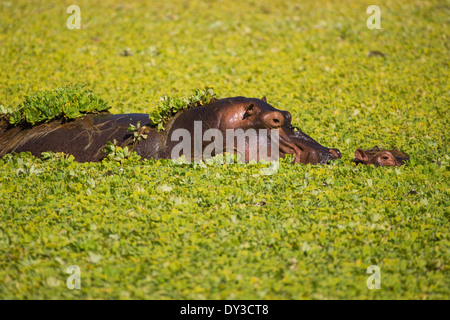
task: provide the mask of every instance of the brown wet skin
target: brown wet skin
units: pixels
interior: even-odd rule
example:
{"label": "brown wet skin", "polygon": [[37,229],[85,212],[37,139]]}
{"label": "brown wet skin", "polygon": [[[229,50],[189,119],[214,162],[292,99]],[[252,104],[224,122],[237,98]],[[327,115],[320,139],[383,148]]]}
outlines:
{"label": "brown wet skin", "polygon": [[[44,151],[62,152],[73,155],[78,162],[101,161],[106,155],[103,150],[108,141],[117,140],[119,145],[123,146],[127,145],[143,158],[170,158],[173,147],[177,145],[180,141],[171,141],[172,133],[177,129],[181,128],[185,129],[194,137],[194,121],[201,121],[202,132],[211,129],[218,129],[225,139],[227,129],[240,129],[244,131],[250,129],[267,129],[267,135],[258,134],[258,141],[266,143],[269,151],[273,144],[271,140],[270,132],[275,129],[279,131],[279,151],[280,157],[290,154],[295,154],[295,162],[300,163],[325,164],[334,159],[342,157],[339,150],[325,147],[298,129],[293,127],[291,123],[291,114],[287,111],[279,110],[268,104],[265,98],[260,99],[240,97],[232,97],[213,101],[207,105],[184,110],[175,115],[166,125],[164,131],[157,131],[149,119],[149,114],[90,114],[74,120],[69,121],[61,119],[30,127],[14,127],[9,125],[4,121],[0,121],[0,156],[13,152],[18,153],[28,151],[38,158]],[[141,126],[146,126],[147,139],[131,144],[132,134],[126,130],[131,123],[136,126],[139,121]],[[258,157],[253,157],[256,145],[246,141],[243,157],[246,161],[263,159]],[[202,151],[212,143],[216,139],[201,142]],[[223,151],[233,152],[237,150],[228,150],[224,147]],[[191,152],[192,161],[195,153]],[[192,151],[195,146],[192,140]],[[221,145],[226,146],[225,140]]]}
{"label": "brown wet skin", "polygon": [[359,148],[355,151],[355,159],[353,160],[356,164],[373,165],[376,167],[381,166],[400,166],[404,164],[408,159],[409,161],[409,156],[397,149],[387,150],[380,150],[378,146],[365,150],[365,151]]}
{"label": "brown wet skin", "polygon": [[[200,118],[203,122],[203,132],[210,128],[216,128],[220,130],[225,138],[227,129],[240,129],[244,130],[253,129],[268,129],[267,137],[259,135],[258,138],[267,143],[269,150],[272,144],[270,137],[270,130],[274,129],[279,130],[280,143],[279,148],[280,157],[284,157],[287,154],[295,154],[295,162],[300,163],[324,164],[331,160],[341,157],[339,150],[327,148],[321,145],[310,137],[300,131],[295,131],[291,123],[291,114],[287,111],[278,110],[267,103],[265,96],[261,99],[238,97],[217,100],[211,103],[206,107],[193,108],[186,111],[174,120],[172,130],[181,127],[185,128],[190,132],[194,131],[193,125],[194,121]],[[249,156],[250,151],[257,146],[251,145],[247,145],[245,157],[245,161],[254,160],[261,160],[260,158],[254,159]],[[168,151],[179,142],[168,142]],[[203,148],[212,142],[206,141],[203,146]],[[233,152],[233,150],[223,150],[229,152]]]}

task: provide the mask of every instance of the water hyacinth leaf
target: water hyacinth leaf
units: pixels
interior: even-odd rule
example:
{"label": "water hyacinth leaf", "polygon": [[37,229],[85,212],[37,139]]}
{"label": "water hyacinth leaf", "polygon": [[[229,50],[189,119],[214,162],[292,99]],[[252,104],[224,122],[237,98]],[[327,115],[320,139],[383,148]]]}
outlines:
{"label": "water hyacinth leaf", "polygon": [[107,103],[103,100],[96,96],[90,91],[86,89],[84,85],[74,85],[59,88],[52,90],[48,90],[40,91],[26,97],[24,101],[16,107],[16,109],[5,115],[9,120],[12,125],[17,125],[27,123],[34,125],[38,123],[49,121],[56,118],[65,117],[69,119],[73,119],[81,116],[86,113],[95,113],[104,112],[110,109]]}
{"label": "water hyacinth leaf", "polygon": [[[39,124],[54,116],[61,121],[71,121],[59,112],[67,102],[82,114],[107,101],[112,113],[151,113],[159,103],[170,106],[162,113],[157,112],[152,120],[161,130],[173,112],[189,104],[189,97],[202,102],[192,89],[212,85],[223,97],[242,96],[258,98],[265,96],[275,108],[289,111],[298,127],[325,144],[339,148],[343,157],[328,165],[292,165],[292,158],[281,160],[276,175],[260,174],[269,164],[240,165],[215,158],[202,167],[185,160],[137,160],[123,150],[99,163],[77,163],[71,155],[47,154],[44,161],[25,153],[0,157],[0,235],[0,296],[4,299],[104,299],[197,300],[404,299],[449,299],[448,272],[449,241],[448,222],[449,184],[448,83],[443,76],[448,73],[448,12],[435,1],[419,2],[399,0],[381,7],[381,30],[366,28],[366,1],[241,2],[213,1],[207,4],[194,0],[183,6],[171,1],[134,1],[118,6],[117,1],[107,0],[81,5],[81,30],[68,30],[63,25],[69,15],[59,6],[41,6],[32,1],[18,0],[1,2],[0,19],[5,27],[1,36],[0,112],[13,123],[28,125],[24,112],[12,112],[42,88],[61,88],[69,82],[89,84],[83,90],[41,94],[27,103],[41,112],[29,118]],[[396,146],[412,156],[409,162],[397,169],[356,166],[352,163],[355,150],[376,145],[388,149]],[[66,269],[73,264],[81,269],[81,290],[68,290]],[[374,265],[381,269],[381,289],[368,289],[368,267]],[[385,57],[366,55],[370,51],[381,51]],[[133,55],[120,56],[126,46]],[[166,95],[172,99],[159,102],[159,97]]]}

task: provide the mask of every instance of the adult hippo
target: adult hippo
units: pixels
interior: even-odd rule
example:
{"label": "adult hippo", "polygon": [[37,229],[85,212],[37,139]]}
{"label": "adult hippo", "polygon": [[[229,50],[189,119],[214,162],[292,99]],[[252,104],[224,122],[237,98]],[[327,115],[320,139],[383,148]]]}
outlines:
{"label": "adult hippo", "polygon": [[[82,162],[99,161],[106,157],[105,147],[108,142],[116,140],[119,146],[128,146],[143,158],[166,159],[182,155],[191,160],[227,152],[240,154],[244,161],[268,159],[273,160],[273,151],[278,151],[280,158],[290,154],[294,155],[295,162],[300,163],[324,164],[331,160],[342,157],[339,150],[324,147],[291,124],[291,114],[287,111],[278,110],[268,104],[265,98],[260,99],[239,97],[214,100],[204,106],[198,106],[180,111],[165,123],[164,130],[157,130],[155,126],[149,119],[149,114],[88,114],[71,121],[61,119],[38,125],[13,127],[4,120],[0,125],[0,156],[13,152],[30,152],[35,156],[40,157],[42,152],[49,151],[72,154],[76,160]],[[132,125],[139,129],[138,134],[145,139],[133,139],[134,133],[127,130]],[[261,145],[268,149],[272,155],[266,156],[260,152]],[[232,146],[225,141],[228,136],[234,140]],[[241,140],[242,148],[236,146]],[[186,138],[186,134],[195,138],[191,139]],[[249,136],[248,132],[257,133]],[[235,134],[230,136],[230,132]]]}

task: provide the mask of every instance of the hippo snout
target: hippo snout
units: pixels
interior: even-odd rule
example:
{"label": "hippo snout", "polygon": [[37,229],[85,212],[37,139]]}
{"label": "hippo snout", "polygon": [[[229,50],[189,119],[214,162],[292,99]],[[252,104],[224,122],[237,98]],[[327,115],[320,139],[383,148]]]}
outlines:
{"label": "hippo snout", "polygon": [[340,149],[334,148],[332,149],[329,150],[329,151],[332,155],[334,158],[335,159],[341,158],[341,154],[339,150]]}
{"label": "hippo snout", "polygon": [[341,154],[339,150],[339,149],[334,148],[332,149],[328,149],[326,152],[324,149],[324,151],[320,153],[320,159],[319,163],[322,164],[327,164],[331,161],[336,159],[341,158]]}

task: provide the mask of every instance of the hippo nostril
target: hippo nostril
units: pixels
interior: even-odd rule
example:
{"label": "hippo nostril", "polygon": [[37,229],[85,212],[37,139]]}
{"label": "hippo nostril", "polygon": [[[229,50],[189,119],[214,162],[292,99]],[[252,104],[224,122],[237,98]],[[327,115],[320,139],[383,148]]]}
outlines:
{"label": "hippo nostril", "polygon": [[341,156],[341,154],[339,150],[337,149],[330,149],[329,151],[333,156],[335,158],[340,158]]}
{"label": "hippo nostril", "polygon": [[333,156],[333,157],[337,158],[338,156],[337,152],[334,150],[330,149],[329,151]]}

